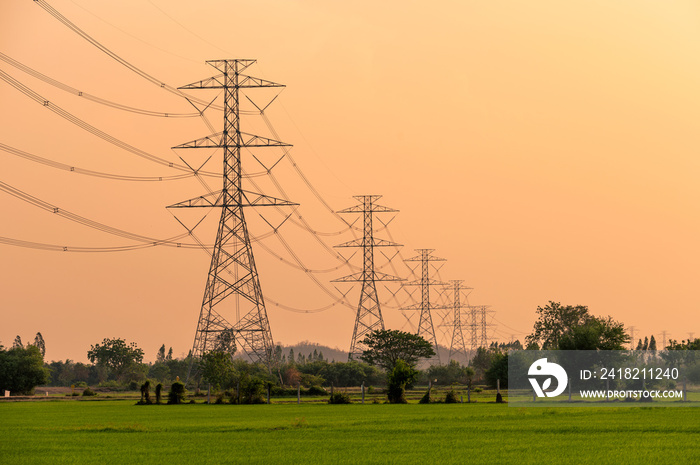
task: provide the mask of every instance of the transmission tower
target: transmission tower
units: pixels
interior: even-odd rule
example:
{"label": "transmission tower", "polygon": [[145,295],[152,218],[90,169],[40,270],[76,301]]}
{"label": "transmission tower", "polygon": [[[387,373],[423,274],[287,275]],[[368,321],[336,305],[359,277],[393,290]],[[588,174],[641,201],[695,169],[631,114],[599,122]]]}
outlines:
{"label": "transmission tower", "polygon": [[488,305],[481,305],[477,306],[468,306],[470,318],[469,329],[470,327],[470,350],[472,357],[479,347],[488,348],[488,327],[493,326],[487,323],[487,314],[493,312]]}
{"label": "transmission tower", "polygon": [[376,201],[383,196],[377,195],[354,196],[361,204],[337,212],[346,213],[362,214],[364,222],[363,238],[354,240],[337,245],[336,247],[357,247],[363,249],[363,268],[362,272],[343,277],[332,282],[361,282],[362,286],[348,359],[358,358],[366,348],[361,342],[367,334],[375,330],[385,329],[376,287],[376,282],[389,281],[404,281],[401,278],[375,271],[374,264],[374,247],[397,247],[401,245],[388,241],[374,238],[373,227],[373,217],[375,213],[387,213],[399,211],[376,204]]}
{"label": "transmission tower", "polygon": [[283,206],[296,205],[291,202],[244,190],[241,185],[241,149],[253,147],[281,147],[289,144],[242,132],[240,128],[239,105],[239,89],[269,87],[284,87],[279,84],[241,74],[247,68],[256,60],[207,60],[209,64],[222,74],[184,86],[179,89],[223,89],[224,109],[223,132],[172,147],[176,149],[199,148],[223,148],[223,186],[222,190],[172,205],[167,208],[204,207],[218,207],[222,210],[193,345],[188,377],[192,374],[193,362],[208,352],[214,350],[233,352],[238,345],[252,361],[263,361],[269,367],[272,361],[273,340],[244,214],[244,207],[257,206]]}
{"label": "transmission tower", "polygon": [[430,287],[435,285],[444,286],[448,284],[429,277],[429,266],[430,262],[441,261],[446,261],[445,259],[436,257],[432,255],[433,249],[415,249],[420,255],[404,260],[408,262],[421,262],[421,279],[406,283],[403,285],[416,285],[421,287],[421,302],[407,307],[402,307],[402,310],[420,310],[420,316],[417,335],[422,336],[433,345],[436,355],[435,357],[440,364],[439,348],[436,337],[431,313],[431,309],[450,308],[445,306],[432,306],[430,300]]}
{"label": "transmission tower", "polygon": [[457,353],[461,350],[464,354],[467,362],[469,361],[469,356],[462,328],[462,314],[461,295],[463,291],[473,289],[466,287],[462,287],[463,280],[451,280],[453,295],[452,303],[453,307],[453,328],[452,335],[448,357],[448,362],[452,359],[452,355]]}

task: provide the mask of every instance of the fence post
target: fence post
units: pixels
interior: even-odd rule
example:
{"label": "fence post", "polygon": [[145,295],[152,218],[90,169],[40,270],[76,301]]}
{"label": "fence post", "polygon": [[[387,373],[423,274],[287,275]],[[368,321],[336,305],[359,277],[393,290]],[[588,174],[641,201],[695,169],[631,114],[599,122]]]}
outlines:
{"label": "fence post", "polygon": [[271,383],[268,383],[267,386],[267,404],[270,404],[271,390]]}
{"label": "fence post", "polygon": [[364,381],[361,386],[362,402],[363,405],[365,402],[365,392]]}
{"label": "fence post", "polygon": [[685,378],[684,377],[683,386],[683,400],[684,402],[687,401],[687,394],[686,383],[687,379]]}

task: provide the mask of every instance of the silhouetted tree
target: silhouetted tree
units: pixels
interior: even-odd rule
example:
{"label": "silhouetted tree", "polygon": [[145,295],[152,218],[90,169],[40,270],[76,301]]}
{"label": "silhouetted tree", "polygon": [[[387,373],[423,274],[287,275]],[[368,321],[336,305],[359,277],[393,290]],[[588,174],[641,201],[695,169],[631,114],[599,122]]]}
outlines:
{"label": "silhouetted tree", "polygon": [[144,355],[143,349],[138,348],[134,342],[127,344],[122,338],[111,339],[105,338],[101,344],[92,345],[87,354],[89,361],[99,366],[105,367],[112,371],[117,378],[119,378],[135,365],[142,362]]}
{"label": "silhouetted tree", "polygon": [[654,335],[651,335],[650,339],[649,340],[649,345],[648,350],[652,351],[656,351],[657,350],[657,346],[656,341]]}
{"label": "silhouetted tree", "polygon": [[375,330],[365,336],[362,342],[368,349],[363,351],[361,359],[370,364],[379,366],[390,372],[391,372],[399,359],[413,368],[421,358],[428,358],[436,354],[431,345],[431,344],[422,337],[414,334],[396,330]]}
{"label": "silhouetted tree", "polygon": [[42,332],[37,332],[36,337],[35,335],[34,345],[38,348],[41,353],[42,357],[44,357],[46,352],[46,348],[44,339],[41,333]]}
{"label": "silhouetted tree", "polygon": [[48,382],[49,378],[49,370],[44,367],[44,362],[40,350],[35,346],[29,344],[26,348],[20,347],[13,347],[8,350],[0,349],[0,391],[6,390],[18,394],[31,394],[34,388],[38,385],[42,385]]}

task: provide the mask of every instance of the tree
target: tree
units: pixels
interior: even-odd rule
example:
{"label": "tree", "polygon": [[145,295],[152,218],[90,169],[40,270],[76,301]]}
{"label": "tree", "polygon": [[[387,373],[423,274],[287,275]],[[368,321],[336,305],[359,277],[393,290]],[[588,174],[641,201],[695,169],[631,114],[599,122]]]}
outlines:
{"label": "tree", "polygon": [[652,351],[656,351],[657,349],[656,341],[654,335],[651,335],[650,339],[649,340],[649,345],[648,350]]}
{"label": "tree", "polygon": [[545,307],[538,307],[536,312],[538,316],[538,320],[534,323],[533,333],[525,338],[528,343],[538,343],[543,350],[556,349],[560,338],[569,331],[569,329],[583,324],[588,316],[588,308],[585,306],[563,306],[557,302],[550,301]]}
{"label": "tree", "polygon": [[427,373],[428,380],[437,380],[434,384],[443,385],[450,385],[456,383],[465,384],[469,384],[476,371],[470,367],[461,365],[456,360],[452,360],[446,365],[433,365],[428,368]]}
{"label": "tree", "polygon": [[641,338],[639,340],[638,338],[638,343],[636,347],[636,350],[639,351],[643,350],[643,346]]}
{"label": "tree", "polygon": [[236,351],[236,346],[235,333],[233,328],[229,328],[220,332],[215,338],[213,351],[220,352],[224,352],[229,354],[232,356]]}
{"label": "tree", "polygon": [[22,348],[24,347],[20,336],[18,335],[17,335],[13,342],[13,348]]}
{"label": "tree", "polygon": [[37,347],[39,350],[42,356],[42,358],[45,357],[46,348],[44,339],[41,333],[42,332],[37,332],[33,345]]}
{"label": "tree", "polygon": [[644,341],[643,347],[642,350],[647,351],[649,347],[649,340],[647,336],[645,336]]}
{"label": "tree", "polygon": [[470,362],[470,366],[475,370],[476,380],[480,381],[484,379],[485,373],[491,366],[493,362],[496,352],[492,350],[488,350],[483,347],[478,347],[476,353]]}
{"label": "tree", "polygon": [[94,364],[108,368],[114,375],[119,380],[129,369],[142,362],[144,354],[143,350],[138,348],[134,342],[127,344],[122,338],[111,339],[105,338],[101,344],[92,345],[87,354],[88,359]]}
{"label": "tree", "polygon": [[165,361],[166,354],[165,353],[165,345],[163,344],[158,351],[156,358],[156,363],[161,363]]}
{"label": "tree", "polygon": [[585,322],[578,326],[573,327],[559,340],[558,349],[563,350],[624,350],[626,345],[629,341],[629,337],[625,332],[623,323],[617,322],[610,317],[602,318],[592,316],[588,316]]}
{"label": "tree", "polygon": [[393,370],[399,360],[401,360],[413,368],[421,358],[428,358],[436,354],[435,353],[430,343],[420,336],[413,334],[396,330],[376,330],[366,335],[362,342],[368,349],[363,351],[361,359],[370,364],[379,366],[383,368],[389,373]]}
{"label": "tree", "polygon": [[387,381],[387,396],[390,403],[407,403],[405,396],[405,390],[406,386],[412,384],[416,379],[418,375],[418,371],[412,366],[401,359],[398,359],[394,364],[393,368],[390,372]]}
{"label": "tree", "polygon": [[6,390],[13,393],[30,395],[37,385],[43,385],[49,381],[49,370],[44,367],[44,362],[40,350],[35,346],[29,344],[26,348],[20,347],[13,347],[8,350],[0,349],[0,391]]}
{"label": "tree", "polygon": [[490,385],[495,387],[497,384],[497,380],[500,380],[500,386],[507,389],[508,385],[508,353],[495,353],[491,366],[485,371],[485,379]]}
{"label": "tree", "polygon": [[231,355],[225,352],[210,351],[203,356],[201,364],[202,375],[205,380],[216,387],[226,389],[231,386],[235,372]]}
{"label": "tree", "polygon": [[629,336],[625,333],[623,324],[614,320],[610,317],[596,317],[590,314],[586,306],[563,306],[559,303],[550,301],[548,305],[537,309],[538,319],[535,323],[532,334],[526,337],[529,344],[539,343],[544,350],[558,349],[563,350],[621,350],[630,341]]}
{"label": "tree", "polygon": [[173,359],[173,351],[172,347],[170,347],[166,357],[166,361],[169,361]]}

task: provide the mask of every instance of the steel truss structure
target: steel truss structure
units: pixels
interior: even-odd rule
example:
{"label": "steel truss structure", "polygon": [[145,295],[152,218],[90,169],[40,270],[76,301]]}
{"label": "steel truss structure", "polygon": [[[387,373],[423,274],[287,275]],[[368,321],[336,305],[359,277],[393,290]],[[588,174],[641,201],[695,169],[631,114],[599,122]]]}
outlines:
{"label": "steel truss structure", "polygon": [[493,326],[487,323],[487,316],[489,313],[493,313],[489,305],[480,305],[478,306],[468,306],[470,317],[470,321],[469,325],[470,331],[470,349],[473,356],[479,347],[488,348],[489,341],[488,336],[488,327]]}
{"label": "steel truss structure", "polygon": [[458,353],[462,352],[464,354],[466,362],[470,360],[469,352],[465,340],[462,327],[462,312],[461,297],[463,292],[472,289],[472,288],[462,286],[463,280],[452,280],[448,282],[452,285],[453,296],[452,299],[453,321],[451,325],[453,329],[448,356],[448,362]]}
{"label": "steel truss structure", "polygon": [[205,354],[214,350],[232,352],[238,347],[253,361],[261,361],[271,367],[274,345],[243,208],[254,206],[284,206],[297,205],[288,201],[243,190],[242,186],[241,149],[252,147],[273,147],[290,146],[282,142],[245,133],[240,130],[239,102],[241,89],[285,86],[242,74],[255,60],[233,59],[206,61],[222,74],[178,88],[183,90],[208,89],[223,89],[224,109],[223,132],[179,145],[174,149],[205,148],[223,148],[223,190],[172,205],[167,208],[210,207],[221,208],[221,215],[193,345],[188,379],[192,376],[194,363]]}
{"label": "steel truss structure", "polygon": [[353,197],[360,202],[358,205],[336,212],[346,214],[359,214],[363,216],[364,228],[362,238],[340,244],[335,247],[352,247],[363,248],[363,268],[361,272],[337,279],[332,282],[358,282],[362,283],[356,318],[349,352],[348,360],[358,359],[366,348],[362,342],[366,334],[379,329],[384,330],[385,328],[376,288],[376,282],[389,281],[398,282],[404,279],[376,271],[374,265],[374,247],[400,247],[401,245],[393,242],[375,238],[373,230],[373,216],[377,213],[384,213],[399,212],[397,210],[382,206],[375,203],[383,196],[377,195],[363,195]]}
{"label": "steel truss structure", "polygon": [[436,257],[432,255],[433,249],[414,249],[420,255],[404,260],[408,262],[421,262],[421,279],[405,283],[404,286],[421,286],[421,303],[401,308],[404,310],[420,310],[420,316],[417,335],[424,337],[427,341],[431,343],[436,353],[435,357],[440,364],[439,348],[436,336],[431,313],[431,309],[444,309],[450,307],[444,306],[433,306],[430,301],[430,286],[446,286],[447,283],[430,278],[429,267],[430,262],[443,261],[447,261],[445,259]]}

